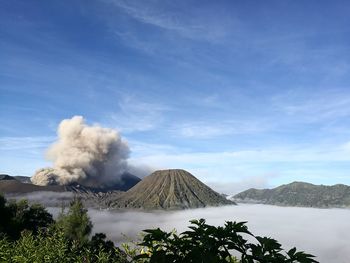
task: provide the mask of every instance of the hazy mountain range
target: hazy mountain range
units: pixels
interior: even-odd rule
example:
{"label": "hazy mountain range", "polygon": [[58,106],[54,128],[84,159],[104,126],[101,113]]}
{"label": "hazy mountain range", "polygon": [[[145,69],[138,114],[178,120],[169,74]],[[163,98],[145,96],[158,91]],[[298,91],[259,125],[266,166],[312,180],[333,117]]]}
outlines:
{"label": "hazy mountain range", "polygon": [[[65,186],[57,185],[40,186],[32,184],[29,177],[0,174],[0,193],[4,193],[9,198],[16,198],[21,197],[31,199],[50,205],[58,206],[68,202],[75,196],[81,197],[86,206],[98,208],[123,209],[165,209],[169,210],[226,205],[238,203],[255,203],[285,206],[318,207],[324,208],[329,207],[350,207],[350,186],[339,184],[331,186],[318,185],[302,182],[295,182],[270,189],[248,189],[228,199],[223,195],[214,191],[187,171],[179,169],[157,171],[142,179],[128,173],[123,174],[120,181],[112,185],[97,185],[93,188],[73,183]],[[41,198],[43,192],[51,193],[52,198]]]}
{"label": "hazy mountain range", "polygon": [[[0,192],[5,193],[8,198],[17,198],[21,197],[38,201],[44,204],[57,206],[68,202],[75,196],[81,197],[86,206],[99,208],[136,209],[181,209],[234,204],[234,202],[217,193],[186,171],[178,169],[157,171],[146,177],[141,182],[141,179],[131,174],[125,173],[119,182],[110,186],[100,185],[93,187],[87,187],[79,184],[38,186],[31,183],[28,177],[14,177],[7,175],[0,175]],[[41,192],[58,193],[52,198],[41,198]],[[47,203],[49,199],[50,203]]]}
{"label": "hazy mountain range", "polygon": [[293,183],[282,185],[272,189],[254,189],[254,188],[247,190],[235,195],[230,199],[239,202],[246,202],[287,206],[317,207],[350,207],[350,186],[338,184],[332,186],[320,185],[315,185],[310,183],[300,182],[293,182]]}

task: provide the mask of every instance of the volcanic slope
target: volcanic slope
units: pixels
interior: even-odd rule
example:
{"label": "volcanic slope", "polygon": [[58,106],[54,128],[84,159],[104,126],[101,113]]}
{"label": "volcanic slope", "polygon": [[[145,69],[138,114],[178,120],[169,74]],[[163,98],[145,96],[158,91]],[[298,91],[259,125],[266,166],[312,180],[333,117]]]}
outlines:
{"label": "volcanic slope", "polygon": [[12,176],[7,175],[5,174],[1,174],[0,177],[0,193],[7,194],[9,193],[14,194],[20,194],[33,192],[42,191],[60,192],[64,192],[65,188],[62,186],[57,185],[51,186],[42,186],[34,185],[30,183],[24,183]]}
{"label": "volcanic slope", "polygon": [[235,204],[235,203],[227,199],[204,184],[187,171],[178,169],[172,169],[170,170],[159,170],[144,178],[143,180],[116,199],[116,201],[111,203],[111,207],[120,208],[131,208],[151,210],[152,209],[182,209]]}
{"label": "volcanic slope", "polygon": [[12,176],[5,174],[0,174],[0,193],[10,194],[23,193],[29,193],[38,191],[53,192],[63,192],[68,191],[73,192],[78,194],[81,193],[85,194],[90,193],[106,193],[126,191],[128,190],[141,181],[141,179],[129,173],[124,173],[116,183],[111,185],[101,185],[97,184],[94,186],[89,186],[81,185],[77,183],[73,183],[69,185],[49,185],[45,186],[35,185],[30,182],[30,177],[22,176]]}
{"label": "volcanic slope", "polygon": [[[4,194],[8,199],[27,199],[30,201],[34,198],[35,202],[40,203],[45,206],[60,206],[63,204],[68,205],[73,198],[76,197],[81,198],[86,207],[97,208],[108,208],[110,203],[116,199],[120,195],[138,183],[141,179],[129,173],[124,173],[116,183],[111,185],[102,185],[96,184],[94,187],[81,185],[77,183],[73,183],[69,185],[52,185],[42,186],[31,184],[30,177],[20,176],[11,176],[4,174],[0,174],[0,195]],[[43,196],[46,198],[37,198]]]}

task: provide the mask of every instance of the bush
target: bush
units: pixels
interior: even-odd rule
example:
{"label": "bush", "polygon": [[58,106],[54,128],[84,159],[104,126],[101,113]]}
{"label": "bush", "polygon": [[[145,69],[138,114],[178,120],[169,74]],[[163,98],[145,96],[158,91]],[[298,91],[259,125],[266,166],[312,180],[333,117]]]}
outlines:
{"label": "bush", "polygon": [[91,263],[95,262],[100,263],[117,263],[126,262],[123,257],[123,254],[119,254],[119,251],[112,253],[106,250],[101,246],[97,247],[92,251],[90,244],[78,245],[73,241],[67,240],[63,231],[56,228],[51,228],[45,231],[40,231],[36,236],[27,231],[23,232],[21,236],[18,240],[14,241],[4,238],[0,238],[0,262],[25,263],[39,262],[42,263],[68,263],[72,262]]}
{"label": "bush", "polygon": [[[302,252],[298,252],[295,247],[285,252],[279,243],[271,238],[256,236],[249,232],[245,222],[226,222],[223,227],[217,227],[206,224],[204,219],[190,221],[191,225],[189,230],[178,235],[175,231],[165,232],[159,229],[152,229],[144,230],[145,234],[141,243],[133,247],[128,244],[123,244],[124,251],[114,246],[113,242],[106,240],[106,234],[98,233],[90,238],[92,224],[84,207],[79,199],[75,199],[71,204],[66,214],[62,212],[55,225],[51,215],[40,205],[30,205],[25,201],[7,203],[6,199],[0,196],[0,262],[26,263],[39,262],[67,263],[71,262],[128,263],[126,262],[149,263],[185,262],[190,263],[227,263],[310,263],[317,262],[312,255]],[[247,241],[248,237],[254,240],[253,244]]]}
{"label": "bush", "polygon": [[51,225],[54,221],[51,214],[47,212],[45,208],[38,204],[29,205],[27,200],[14,201],[8,202],[4,197],[0,195],[0,234],[3,234],[12,239],[18,239],[20,235],[23,230],[27,230],[36,233],[42,228],[45,228]]}
{"label": "bush", "polygon": [[92,229],[92,224],[88,215],[87,211],[84,207],[80,199],[75,198],[71,203],[67,213],[62,212],[59,216],[56,224],[62,229],[67,239],[78,242],[78,243],[82,244],[87,242],[91,233]]}
{"label": "bush", "polygon": [[[217,227],[206,224],[204,219],[190,221],[192,225],[188,228],[192,229],[184,232],[178,235],[174,232],[165,232],[159,229],[155,229],[143,230],[146,233],[141,244],[144,248],[134,259],[152,263],[180,262],[197,263],[217,263],[232,262],[252,263],[256,262],[265,263],[280,263],[284,262],[289,263],[297,262],[302,263],[308,263],[317,262],[312,255],[302,252],[297,252],[295,247],[285,253],[277,241],[271,238],[255,236],[249,232],[245,222],[226,222],[224,227]],[[256,243],[250,243],[244,238],[245,236],[255,238]]]}

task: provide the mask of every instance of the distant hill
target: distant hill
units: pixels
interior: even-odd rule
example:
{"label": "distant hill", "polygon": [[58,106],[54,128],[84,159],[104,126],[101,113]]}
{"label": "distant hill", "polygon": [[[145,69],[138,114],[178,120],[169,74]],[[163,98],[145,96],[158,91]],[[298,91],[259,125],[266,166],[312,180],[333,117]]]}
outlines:
{"label": "distant hill", "polygon": [[74,196],[80,197],[84,203],[84,206],[96,208],[108,208],[108,205],[122,193],[137,184],[141,179],[129,173],[126,173],[121,176],[121,180],[111,185],[98,185],[94,187],[81,185],[76,183],[64,186],[58,185],[41,186],[32,184],[29,177],[21,176],[12,176],[4,174],[0,174],[0,194],[5,194],[8,199],[27,199],[33,202],[38,202],[46,206],[60,206],[63,204],[68,205]]}
{"label": "distant hill", "polygon": [[20,194],[39,191],[63,192],[66,189],[62,186],[40,186],[34,185],[30,183],[23,183],[15,177],[8,175],[4,174],[0,174],[0,193],[9,194],[9,193],[14,194]]}
{"label": "distant hill", "polygon": [[[75,196],[81,197],[83,202],[88,207],[103,208],[112,208],[150,209],[179,209],[236,204],[210,188],[186,171],[177,169],[169,170],[156,171],[142,180],[135,176],[127,173],[122,176],[120,181],[112,185],[104,185],[88,186],[75,183],[63,186],[59,185],[39,186],[31,183],[24,177],[14,177],[7,175],[0,175],[0,193],[4,193],[8,198],[26,198],[30,200],[38,201],[43,204],[53,206],[60,205],[68,202]],[[43,196],[40,192],[46,192]]]}
{"label": "distant hill", "polygon": [[120,208],[153,209],[177,209],[194,208],[234,204],[234,202],[230,201],[204,184],[187,171],[178,169],[173,169],[171,170],[159,170],[146,177],[140,182],[132,188],[118,197],[115,201],[110,204],[111,207]]}
{"label": "distant hill", "polygon": [[29,176],[13,176],[15,179],[23,183],[30,183],[30,184],[32,183]]}
{"label": "distant hill", "polygon": [[105,193],[113,191],[125,191],[129,189],[138,183],[141,179],[129,173],[126,173],[121,176],[121,180],[111,185],[98,185],[94,187],[89,186],[85,186],[74,183],[67,185],[63,186],[59,185],[54,185],[42,186],[31,184],[30,177],[22,176],[12,176],[5,174],[0,174],[0,193],[10,194],[23,193],[27,193],[39,191],[54,192],[58,192],[71,191],[77,193],[81,192],[86,194],[87,192],[94,193]]}
{"label": "distant hill", "polygon": [[239,202],[249,202],[267,204],[287,206],[317,207],[323,208],[330,207],[350,207],[350,186],[339,184],[331,186],[318,185],[302,182],[295,182],[284,185],[271,189],[249,189],[234,196],[234,197],[230,199]]}
{"label": "distant hill", "polygon": [[14,180],[16,179],[11,176],[6,174],[0,174],[0,181],[5,180]]}

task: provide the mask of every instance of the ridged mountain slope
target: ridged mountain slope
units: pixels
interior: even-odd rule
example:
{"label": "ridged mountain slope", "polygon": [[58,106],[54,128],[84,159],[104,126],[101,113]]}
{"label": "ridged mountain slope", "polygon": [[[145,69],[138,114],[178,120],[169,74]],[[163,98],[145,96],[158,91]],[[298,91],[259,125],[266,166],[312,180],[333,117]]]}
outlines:
{"label": "ridged mountain slope", "polygon": [[233,199],[238,202],[250,202],[268,204],[288,206],[320,207],[350,207],[350,186],[339,184],[331,186],[319,185],[314,185],[309,183],[299,182],[294,182],[289,184],[284,185],[271,189],[250,189],[242,192],[234,196]]}
{"label": "ridged mountain slope", "polygon": [[178,169],[173,169],[169,170],[159,170],[146,177],[139,183],[116,199],[116,201],[111,203],[111,207],[120,208],[153,209],[180,209],[193,208],[234,204],[234,202],[228,200],[204,184],[187,171]]}

